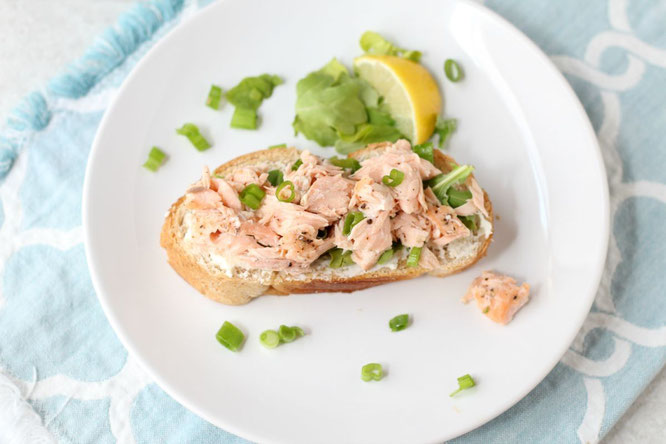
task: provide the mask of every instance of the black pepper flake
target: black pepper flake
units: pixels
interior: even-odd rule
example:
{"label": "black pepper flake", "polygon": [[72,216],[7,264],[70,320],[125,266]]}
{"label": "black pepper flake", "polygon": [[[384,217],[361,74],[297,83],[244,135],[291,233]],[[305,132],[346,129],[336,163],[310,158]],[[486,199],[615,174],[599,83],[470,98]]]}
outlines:
{"label": "black pepper flake", "polygon": [[373,220],[371,219],[367,219],[367,223],[370,224],[374,223],[373,222]]}

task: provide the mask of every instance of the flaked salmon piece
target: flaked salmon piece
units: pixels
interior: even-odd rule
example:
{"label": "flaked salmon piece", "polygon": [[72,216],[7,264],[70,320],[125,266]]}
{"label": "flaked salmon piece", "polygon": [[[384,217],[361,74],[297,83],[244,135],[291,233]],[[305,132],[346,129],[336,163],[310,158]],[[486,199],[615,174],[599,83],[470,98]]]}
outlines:
{"label": "flaked salmon piece", "polygon": [[300,156],[302,163],[296,170],[292,170],[290,166],[285,173],[285,180],[289,180],[293,182],[295,186],[303,190],[307,190],[318,177],[342,175],[343,169],[322,160],[308,151],[303,151]]}
{"label": "flaked salmon piece", "polygon": [[342,234],[342,231],[344,223],[344,219],[338,222],[334,227],[333,237],[335,246],[344,250],[353,250],[353,243],[348,236]]}
{"label": "flaked salmon piece", "polygon": [[255,167],[246,166],[235,170],[232,174],[224,178],[239,194],[248,184],[255,184],[262,186],[265,184],[268,177],[268,174],[260,169]]}
{"label": "flaked salmon piece", "polygon": [[473,177],[469,176],[466,182],[468,187],[472,194],[472,198],[471,200],[474,204],[485,217],[488,218],[488,213],[485,207],[485,197],[484,193],[482,189],[478,183]]}
{"label": "flaked salmon piece", "polygon": [[477,207],[474,203],[472,199],[470,199],[464,204],[454,209],[456,214],[462,216],[467,216],[476,214],[479,211]]}
{"label": "flaked salmon piece", "polygon": [[429,236],[431,229],[429,220],[421,215],[400,213],[391,220],[392,226],[392,230],[397,239],[406,247],[420,247],[425,243]]}
{"label": "flaked salmon piece", "polygon": [[440,201],[439,200],[434,193],[430,187],[428,187],[424,189],[424,194],[425,200],[428,206],[432,206],[435,207],[441,205]]}
{"label": "flaked salmon piece", "polygon": [[205,188],[211,188],[211,180],[210,171],[208,167],[204,165],[202,176],[200,180],[200,184]]}
{"label": "flaked salmon piece", "polygon": [[296,204],[278,201],[274,194],[267,193],[260,208],[256,212],[257,217],[259,217],[259,223],[269,227],[280,236],[287,236],[294,233],[309,238],[316,238],[318,230],[326,227],[329,223],[327,219],[323,216],[306,211],[302,206]]}
{"label": "flaked salmon piece", "polygon": [[484,204],[485,202],[485,196],[481,188],[475,179],[470,176],[466,181],[466,185],[472,194],[472,198],[459,207],[455,208],[456,214],[463,216],[473,215],[481,212],[487,219],[488,214]]}
{"label": "flaked salmon piece", "polygon": [[401,210],[409,214],[415,213],[427,209],[422,182],[441,173],[433,164],[421,158],[412,151],[408,142],[402,140],[397,142],[391,147],[386,149],[381,155],[369,158],[361,162],[361,167],[352,177],[356,179],[367,177],[380,184],[383,177],[390,174],[391,170],[395,169],[403,173],[403,180],[399,185],[390,189]]}
{"label": "flaked salmon piece", "polygon": [[432,229],[431,234],[431,242],[436,245],[443,246],[451,242],[456,239],[470,235],[469,229],[458,219],[454,210],[450,207],[442,205],[437,207],[430,208],[426,213],[427,218],[430,220]]}
{"label": "flaked salmon piece", "polygon": [[319,158],[319,157],[312,154],[306,150],[301,153],[300,160],[302,161],[302,165],[297,169],[310,176],[314,179],[321,176],[342,174],[344,171],[343,169]]}
{"label": "flaked salmon piece", "polygon": [[232,232],[217,232],[211,235],[211,240],[218,253],[233,260],[238,257],[244,256],[251,250],[262,248],[253,237]]}
{"label": "flaked salmon piece", "polygon": [[432,270],[440,266],[439,260],[433,252],[429,248],[424,246],[421,251],[421,254],[419,260],[419,266],[428,270]]}
{"label": "flaked salmon piece", "polygon": [[228,207],[235,210],[239,211],[243,208],[239,198],[238,193],[226,180],[217,178],[210,178],[210,185],[211,189],[215,190],[220,196],[223,204]]}
{"label": "flaked salmon piece", "polygon": [[245,266],[252,268],[259,268],[277,271],[296,270],[302,270],[305,265],[296,263],[292,260],[285,257],[286,251],[280,247],[269,247],[250,250],[247,255],[241,258],[241,259]]}
{"label": "flaked salmon piece", "polygon": [[364,177],[355,184],[349,204],[349,209],[358,208],[367,217],[376,217],[382,212],[389,212],[393,211],[395,205],[395,201],[391,194],[390,190],[386,186],[376,183],[368,177]]}
{"label": "flaked salmon piece", "polygon": [[307,238],[301,235],[293,235],[282,238],[282,246],[285,250],[285,257],[298,266],[305,267],[317,259],[328,250],[334,247],[334,241],[332,238],[318,239]]}
{"label": "flaked salmon piece", "polygon": [[189,208],[199,210],[204,210],[213,209],[221,206],[222,199],[220,195],[216,192],[207,188],[201,187],[191,188],[186,195],[185,205]]}
{"label": "flaked salmon piece", "polygon": [[352,253],[352,258],[362,269],[367,270],[373,267],[381,254],[392,246],[391,226],[388,212],[384,211],[379,213],[375,218],[371,217],[367,217],[357,224],[350,232],[349,239],[353,242]]}
{"label": "flaked salmon piece", "polygon": [[245,221],[241,223],[239,234],[251,236],[261,245],[266,246],[277,246],[280,238],[272,229],[265,225],[260,224],[254,221]]}
{"label": "flaked salmon piece", "polygon": [[462,301],[466,303],[473,299],[476,300],[478,308],[488,317],[492,320],[501,324],[508,324],[518,310],[528,302],[530,286],[526,283],[518,286],[514,278],[489,271],[484,271],[481,276],[477,277],[472,283]]}
{"label": "flaked salmon piece", "polygon": [[300,204],[307,210],[325,217],[329,222],[333,222],[339,219],[343,215],[347,213],[353,182],[339,174],[334,176],[321,176],[317,178],[305,194],[301,199]]}
{"label": "flaked salmon piece", "polygon": [[189,212],[184,216],[189,219],[189,228],[185,236],[185,240],[197,244],[205,244],[211,241],[211,236],[215,233],[230,233],[235,234],[241,226],[241,222],[237,215],[231,209],[221,206],[219,208],[213,209],[200,209]]}

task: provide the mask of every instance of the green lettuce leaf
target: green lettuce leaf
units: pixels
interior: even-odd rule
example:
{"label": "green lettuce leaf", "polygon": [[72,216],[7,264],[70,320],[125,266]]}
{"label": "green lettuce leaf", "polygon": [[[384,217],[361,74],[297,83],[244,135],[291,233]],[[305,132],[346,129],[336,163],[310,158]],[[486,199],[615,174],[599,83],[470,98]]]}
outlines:
{"label": "green lettuce leaf", "polygon": [[309,74],[298,82],[297,86],[296,115],[293,124],[296,134],[303,133],[306,138],[313,140],[323,146],[330,146],[335,144],[339,134],[352,135],[356,132],[356,126],[367,121],[367,115],[364,104],[360,96],[362,85],[357,80],[349,77],[347,69],[334,59],[322,69]]}
{"label": "green lettuce leaf", "polygon": [[403,137],[403,136],[395,127],[387,125],[380,125],[365,123],[359,127],[356,133],[352,135],[338,135],[341,137],[335,144],[336,151],[342,154],[348,154],[362,148],[368,144],[387,141],[394,142]]}

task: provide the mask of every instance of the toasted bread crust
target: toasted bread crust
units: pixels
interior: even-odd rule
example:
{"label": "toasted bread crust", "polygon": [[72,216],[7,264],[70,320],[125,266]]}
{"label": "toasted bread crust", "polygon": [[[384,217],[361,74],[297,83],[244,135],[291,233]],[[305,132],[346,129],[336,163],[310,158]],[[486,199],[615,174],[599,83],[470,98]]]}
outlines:
{"label": "toasted bread crust", "polygon": [[[428,273],[434,276],[443,277],[463,270],[471,266],[484,256],[492,239],[492,233],[479,248],[476,255],[454,263],[445,263],[439,269],[428,271],[420,267],[409,268],[402,266],[392,270],[386,268],[349,277],[329,276],[318,276],[314,273],[297,278],[285,273],[273,272],[271,282],[265,284],[251,279],[232,277],[211,270],[185,249],[182,242],[180,210],[185,197],[181,197],[170,208],[161,231],[160,244],[166,250],[169,263],[179,275],[200,292],[212,300],[229,305],[242,305],[263,294],[286,295],[294,293],[351,292],[396,281],[409,279]],[[254,165],[263,162],[295,162],[299,157],[300,152],[294,148],[278,148],[254,152],[238,157],[216,168],[213,173],[223,175],[239,167]],[[359,160],[371,156],[385,148],[389,143],[372,144],[348,156]],[[444,172],[449,171],[454,160],[440,151],[435,149],[435,165]],[[485,206],[492,224],[493,218],[492,205],[485,191]]]}

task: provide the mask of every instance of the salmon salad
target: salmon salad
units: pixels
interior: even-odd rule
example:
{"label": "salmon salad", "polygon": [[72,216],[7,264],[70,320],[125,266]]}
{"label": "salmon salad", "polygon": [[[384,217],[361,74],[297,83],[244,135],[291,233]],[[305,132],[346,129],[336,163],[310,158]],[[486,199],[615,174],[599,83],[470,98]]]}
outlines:
{"label": "salmon salad", "polygon": [[328,258],[342,257],[337,266],[356,264],[361,273],[376,268],[388,252],[419,252],[413,265],[428,270],[436,268],[445,249],[461,239],[490,234],[491,227],[482,189],[470,174],[451,186],[451,190],[468,197],[454,206],[450,201],[443,202],[436,194],[437,186],[428,184],[446,175],[432,163],[416,154],[407,140],[399,140],[375,156],[345,164],[316,156],[307,151],[302,151],[298,160],[292,164],[243,166],[224,176],[214,175],[205,167],[201,179],[189,188],[184,198],[185,213],[183,223],[188,228],[183,241],[194,251],[204,251],[219,258],[229,267],[299,273]]}

